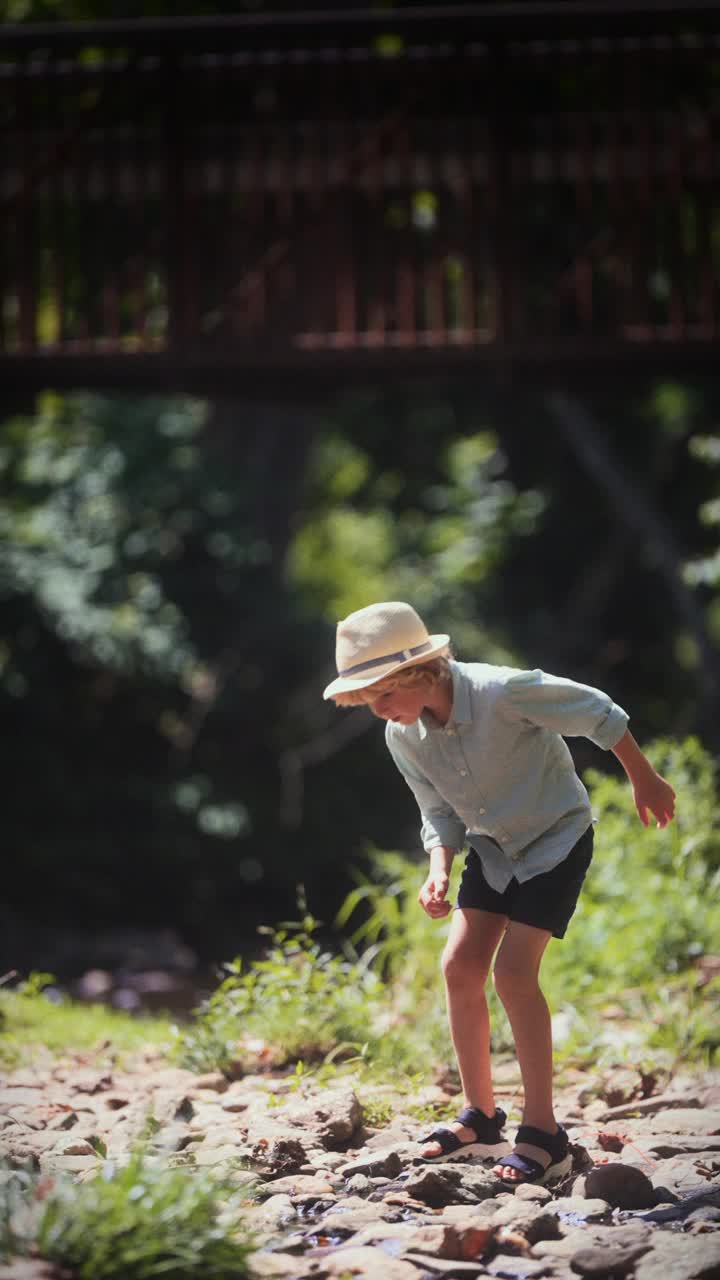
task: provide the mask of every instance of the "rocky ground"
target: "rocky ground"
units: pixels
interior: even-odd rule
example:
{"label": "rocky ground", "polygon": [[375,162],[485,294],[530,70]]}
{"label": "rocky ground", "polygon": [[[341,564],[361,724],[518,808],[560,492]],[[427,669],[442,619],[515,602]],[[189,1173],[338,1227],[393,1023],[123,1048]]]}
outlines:
{"label": "rocky ground", "polygon": [[[0,1150],[6,1167],[33,1165],[50,1176],[64,1172],[81,1181],[96,1176],[105,1160],[124,1161],[139,1137],[151,1131],[150,1158],[173,1165],[221,1168],[247,1189],[246,1215],[259,1241],[254,1266],[257,1277],[367,1277],[371,1280],[424,1280],[481,1276],[508,1278],[633,1277],[637,1280],[709,1280],[720,1275],[720,1072],[661,1078],[619,1068],[588,1086],[587,1074],[565,1074],[558,1095],[558,1117],[569,1129],[574,1159],[573,1174],[550,1190],[526,1185],[508,1193],[479,1161],[418,1165],[414,1140],[433,1126],[416,1115],[449,1104],[453,1090],[435,1084],[408,1095],[340,1078],[327,1085],[260,1074],[229,1082],[220,1073],[199,1077],[148,1058],[128,1069],[77,1058],[14,1072],[0,1084]],[[0,1280],[51,1280],[59,1274],[38,1261],[17,1262],[0,1269]],[[519,1088],[513,1065],[500,1069],[499,1100],[516,1122]],[[368,1120],[389,1115],[390,1122],[373,1127]]]}

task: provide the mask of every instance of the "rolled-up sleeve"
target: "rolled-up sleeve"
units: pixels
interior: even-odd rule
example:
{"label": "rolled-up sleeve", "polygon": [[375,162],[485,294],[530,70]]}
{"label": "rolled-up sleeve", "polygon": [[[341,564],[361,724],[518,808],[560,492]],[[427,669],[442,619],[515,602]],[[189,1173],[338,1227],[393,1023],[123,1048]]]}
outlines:
{"label": "rolled-up sleeve", "polygon": [[599,689],[536,670],[514,673],[505,683],[503,700],[511,716],[527,720],[531,724],[552,730],[564,736],[585,736],[602,750],[610,750],[620,741],[627,729],[629,717],[625,710]]}
{"label": "rolled-up sleeve", "polygon": [[407,759],[397,743],[391,741],[386,733],[386,743],[395,764],[413,793],[417,802],[422,819],[421,838],[426,852],[439,845],[458,850],[464,846],[466,835],[466,827],[453,808],[439,793],[431,782],[411,761]]}

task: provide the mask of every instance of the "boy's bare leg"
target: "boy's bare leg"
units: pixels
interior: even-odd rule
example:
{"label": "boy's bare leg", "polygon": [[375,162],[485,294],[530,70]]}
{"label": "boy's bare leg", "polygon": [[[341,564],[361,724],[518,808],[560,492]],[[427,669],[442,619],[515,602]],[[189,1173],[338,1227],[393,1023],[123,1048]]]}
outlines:
{"label": "boy's bare leg", "polygon": [[[541,959],[551,936],[550,932],[512,921],[508,926],[494,965],[495,987],[508,1015],[512,1030],[524,1088],[523,1122],[552,1134],[558,1129],[553,1110],[552,1089],[552,1040],[550,1012],[538,981]],[[522,1143],[518,1151],[545,1164],[547,1153]],[[505,1180],[514,1182],[523,1179],[519,1171],[495,1166],[494,1171]]]}
{"label": "boy's bare leg", "polygon": [[[488,1116],[494,1116],[495,1104],[491,1077],[489,1019],[485,990],[485,986],[494,954],[508,922],[505,916],[469,908],[455,909],[448,940],[443,957],[443,973],[445,978],[449,1024],[462,1084],[465,1104],[479,1108]],[[473,1131],[457,1123],[448,1126],[464,1141],[471,1142],[475,1137]],[[423,1157],[431,1157],[440,1153],[439,1143],[431,1143],[422,1148]]]}

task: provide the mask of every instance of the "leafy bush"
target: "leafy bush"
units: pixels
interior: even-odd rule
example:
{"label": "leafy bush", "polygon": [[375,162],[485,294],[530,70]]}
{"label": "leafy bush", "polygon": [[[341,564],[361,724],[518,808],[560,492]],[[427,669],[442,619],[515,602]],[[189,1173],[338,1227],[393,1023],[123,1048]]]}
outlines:
{"label": "leafy bush", "polygon": [[653,765],[670,781],[677,794],[677,816],[666,829],[644,828],[636,815],[631,789],[625,780],[591,771],[586,776],[597,821],[595,857],[566,940],[552,944],[544,970],[549,991],[557,998],[573,1000],[588,992],[616,993],[626,988],[655,982],[690,969],[700,956],[716,947],[720,932],[720,835],[716,825],[717,795],[716,764],[694,737],[681,743],[659,739],[646,751]]}
{"label": "leafy bush", "polygon": [[5,1260],[30,1252],[70,1270],[77,1280],[149,1280],[161,1276],[166,1280],[225,1280],[250,1276],[249,1259],[253,1246],[241,1223],[241,1193],[237,1187],[206,1174],[172,1170],[149,1164],[138,1154],[122,1169],[107,1163],[100,1177],[79,1185],[63,1177],[49,1184],[21,1171],[9,1176],[0,1193],[0,1249]]}
{"label": "leafy bush", "polygon": [[382,1036],[387,995],[379,976],[366,963],[335,954],[323,947],[316,936],[320,923],[307,913],[302,920],[265,930],[272,942],[264,958],[245,969],[241,957],[224,966],[227,975],[215,992],[202,1004],[191,1027],[181,1037],[177,1053],[182,1064],[198,1071],[212,1066],[229,1071],[239,1066],[247,1052],[242,1041],[249,1037],[260,1037],[272,1048],[275,1064],[296,1059],[315,1060],[340,1050],[359,1051],[376,1048]]}

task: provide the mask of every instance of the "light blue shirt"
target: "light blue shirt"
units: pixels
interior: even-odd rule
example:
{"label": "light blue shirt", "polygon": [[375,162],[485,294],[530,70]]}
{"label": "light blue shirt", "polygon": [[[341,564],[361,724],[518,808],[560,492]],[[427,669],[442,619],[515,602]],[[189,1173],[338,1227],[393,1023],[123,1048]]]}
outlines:
{"label": "light blue shirt", "polygon": [[442,727],[428,711],[409,727],[388,720],[385,739],[395,763],[416,797],[422,817],[421,837],[426,851],[440,844],[458,850],[468,841],[481,857],[484,875],[492,888],[502,893],[513,876],[521,883],[553,868],[566,857],[593,819],[589,799],[562,736],[585,736],[605,751],[614,747],[624,735],[630,717],[601,690],[537,670],[527,671],[479,663],[451,662],[453,702],[450,718]]}

